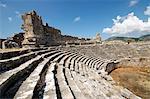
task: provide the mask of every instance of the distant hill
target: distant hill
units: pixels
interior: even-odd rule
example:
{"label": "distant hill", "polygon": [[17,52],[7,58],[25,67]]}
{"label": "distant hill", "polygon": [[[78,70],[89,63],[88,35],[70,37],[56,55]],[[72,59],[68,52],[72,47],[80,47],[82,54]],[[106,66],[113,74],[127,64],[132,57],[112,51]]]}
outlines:
{"label": "distant hill", "polygon": [[124,41],[129,41],[127,40],[136,41],[150,41],[150,34],[146,34],[148,35],[144,35],[138,38],[130,37],[111,37],[106,40],[107,41],[119,40]]}
{"label": "distant hill", "polygon": [[146,34],[148,35],[144,35],[140,37],[139,38],[140,41],[150,41],[150,34]]}

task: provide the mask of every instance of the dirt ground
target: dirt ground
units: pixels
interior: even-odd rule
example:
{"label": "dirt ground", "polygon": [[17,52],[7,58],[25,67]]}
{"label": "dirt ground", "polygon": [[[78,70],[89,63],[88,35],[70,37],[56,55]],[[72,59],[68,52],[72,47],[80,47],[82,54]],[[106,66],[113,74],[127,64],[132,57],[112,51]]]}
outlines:
{"label": "dirt ground", "polygon": [[150,67],[128,67],[126,68],[121,68],[115,69],[115,70],[110,73],[112,74],[110,74],[117,83],[118,84],[128,89],[135,94],[143,98],[144,99],[150,99]]}

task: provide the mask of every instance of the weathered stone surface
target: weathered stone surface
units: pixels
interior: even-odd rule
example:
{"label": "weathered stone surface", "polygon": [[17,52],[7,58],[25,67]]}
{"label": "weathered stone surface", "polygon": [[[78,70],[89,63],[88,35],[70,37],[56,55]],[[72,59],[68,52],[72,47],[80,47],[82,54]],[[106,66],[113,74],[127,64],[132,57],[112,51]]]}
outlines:
{"label": "weathered stone surface", "polygon": [[20,46],[18,47],[22,48],[22,43],[24,39],[24,33],[20,32],[22,33],[17,33],[12,36],[14,37],[12,37],[14,42],[15,42]]}
{"label": "weathered stone surface", "polygon": [[6,40],[7,39],[0,39],[0,49],[2,49],[3,48],[2,43],[2,42]]}
{"label": "weathered stone surface", "polygon": [[12,40],[6,39],[6,40],[2,42],[2,49],[11,48],[19,48],[18,42],[17,44],[16,42]]}
{"label": "weathered stone surface", "polygon": [[[81,97],[87,99],[123,99],[128,98],[141,99],[130,91],[121,87],[116,84],[108,72],[114,69],[114,64],[119,62],[121,66],[121,64],[125,64],[128,60],[124,58],[121,60],[117,60],[119,56],[117,54],[124,56],[125,58],[128,54],[132,54],[130,56],[135,57],[141,55],[146,55],[139,51],[136,54],[137,50],[133,49],[135,45],[129,45],[129,48],[134,50],[130,52],[124,51],[120,54],[120,50],[124,49],[125,45],[119,45],[119,50],[116,44],[111,46],[109,45],[99,45],[95,46],[85,46],[65,48],[61,49],[62,48],[53,48],[50,50],[43,51],[39,51],[39,53],[31,52],[35,54],[35,58],[31,58],[31,60],[25,60],[25,63],[21,63],[20,67],[13,68],[12,70],[4,72],[0,75],[0,82],[1,80],[0,86],[1,90],[5,90],[4,91],[3,95],[10,95],[12,99],[14,97],[8,92],[12,92],[15,96],[16,99],[18,96],[22,96],[22,98],[29,97],[27,98],[40,97],[45,99],[54,98],[71,98],[71,99],[75,98],[80,99]],[[142,59],[134,58],[129,58],[132,64],[136,63],[138,64],[140,60],[144,64],[148,62],[148,58],[140,58]],[[105,53],[102,53],[101,46],[104,47]],[[145,46],[146,53],[150,47]],[[11,58],[15,58],[20,60],[19,56],[15,56]],[[25,53],[20,55],[20,57],[25,55],[30,53]],[[20,92],[25,90],[28,90],[24,94]],[[94,48],[99,48],[99,50],[94,50]],[[86,52],[83,56],[82,51]],[[113,51],[109,51],[108,49],[113,49]],[[142,48],[137,46],[141,45],[136,45],[137,48]],[[117,59],[113,61],[113,57]],[[111,52],[113,54],[107,54]],[[105,56],[105,59],[101,58]],[[9,59],[5,59],[6,62]],[[124,63],[123,60],[127,60]],[[13,88],[11,84],[15,86]],[[110,60],[109,56],[112,58]],[[18,88],[20,90],[15,90]],[[0,61],[4,61],[4,60],[0,60]],[[16,64],[18,63],[14,63],[14,65]]]}
{"label": "weathered stone surface", "polygon": [[35,69],[30,75],[22,84],[19,89],[17,93],[16,93],[14,98],[27,98],[31,99],[33,96],[34,92],[34,88],[35,88],[38,81],[40,77],[40,73],[41,73],[44,67],[45,65],[46,67],[46,65],[50,59],[50,57],[47,58],[43,60],[45,61],[43,61],[39,64],[38,65]]}
{"label": "weathered stone surface", "polygon": [[43,99],[57,99],[56,90],[56,86],[54,77],[54,73],[53,73],[55,65],[56,65],[56,63],[52,63],[48,66],[48,70],[45,77],[45,81],[46,85],[44,89],[44,94]]}
{"label": "weathered stone surface", "polygon": [[0,60],[8,59],[14,57],[24,54],[25,54],[29,52],[29,50],[19,50],[21,51],[16,51],[2,52],[0,54]]}

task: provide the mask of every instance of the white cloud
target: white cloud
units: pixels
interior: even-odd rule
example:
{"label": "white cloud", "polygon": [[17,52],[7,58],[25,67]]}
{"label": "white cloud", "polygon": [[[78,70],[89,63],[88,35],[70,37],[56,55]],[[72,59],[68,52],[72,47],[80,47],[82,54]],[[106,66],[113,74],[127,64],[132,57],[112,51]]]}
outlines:
{"label": "white cloud", "polygon": [[78,17],[74,18],[74,22],[76,22],[81,21],[79,20],[81,19],[79,15]]}
{"label": "white cloud", "polygon": [[19,11],[15,11],[16,16],[19,17],[21,16],[21,13]]}
{"label": "white cloud", "polygon": [[0,7],[6,8],[7,6],[7,5],[1,2],[0,3]]}
{"label": "white cloud", "polygon": [[8,17],[8,19],[11,23],[12,20],[12,17]]}
{"label": "white cloud", "polygon": [[15,11],[16,14],[20,14],[20,12],[19,11]]}
{"label": "white cloud", "polygon": [[145,15],[149,15],[150,17],[150,6],[147,6],[146,10],[144,12]]}
{"label": "white cloud", "polygon": [[129,5],[130,7],[135,6],[138,2],[138,0],[131,0],[129,3]]}
{"label": "white cloud", "polygon": [[141,32],[141,34],[144,33],[150,33],[150,19],[149,17],[147,21],[140,20],[137,16],[135,16],[133,12],[131,13],[130,13],[126,16],[122,17],[118,16],[117,17],[116,19],[113,19],[113,26],[110,28],[105,28],[103,29],[103,33],[110,33],[112,35],[126,35],[132,33],[140,34]]}

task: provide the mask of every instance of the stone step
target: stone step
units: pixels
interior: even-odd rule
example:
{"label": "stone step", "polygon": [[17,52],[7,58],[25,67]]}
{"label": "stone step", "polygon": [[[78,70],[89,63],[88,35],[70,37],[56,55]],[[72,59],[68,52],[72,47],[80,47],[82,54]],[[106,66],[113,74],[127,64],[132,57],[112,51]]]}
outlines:
{"label": "stone step", "polygon": [[11,77],[11,76],[16,74],[18,72],[22,70],[27,67],[29,67],[27,66],[33,63],[33,62],[44,56],[46,59],[47,55],[48,55],[48,56],[57,52],[58,51],[51,51],[53,52],[45,53],[45,54],[40,56],[39,54],[37,57],[36,57],[28,61],[27,61],[19,66],[19,67],[16,68],[8,71],[1,74],[0,75],[0,85],[5,82],[6,82],[7,79]]}
{"label": "stone step", "polygon": [[78,72],[79,72],[79,65],[78,67],[79,59],[78,61],[79,57],[77,60],[76,59],[74,65],[75,63],[75,71]]}
{"label": "stone step", "polygon": [[72,53],[71,53],[69,54],[64,56],[59,63],[65,65],[66,60],[70,57],[76,54]]}
{"label": "stone step", "polygon": [[13,57],[17,57],[16,56],[28,53],[30,51],[28,49],[24,49],[24,50],[17,51],[5,52],[0,52],[0,60],[8,59]]}
{"label": "stone step", "polygon": [[38,81],[40,77],[40,72],[41,74],[42,70],[47,63],[49,62],[50,58],[49,57],[45,59],[40,63],[38,65],[26,80],[23,82],[15,95],[14,99],[15,98],[19,98],[22,99],[20,98],[25,99],[32,99],[34,93],[34,89],[37,84]]}
{"label": "stone step", "polygon": [[83,62],[86,58],[84,55],[83,58],[79,61]]}
{"label": "stone step", "polygon": [[[96,72],[92,70],[93,71],[89,70],[88,73],[89,77],[88,75],[88,78],[85,78],[87,82],[88,84],[89,82],[90,88],[91,90],[95,91],[94,96],[95,97],[98,99],[102,97],[105,98],[112,99],[112,97],[115,97],[115,99],[122,99],[122,96],[118,93],[119,92],[115,90],[112,86],[113,85],[109,86],[109,83],[107,83],[101,82],[106,79],[101,78],[100,75],[96,74]],[[99,83],[100,82],[102,83]]]}
{"label": "stone step", "polygon": [[[1,76],[0,78],[2,79],[0,82],[1,83],[0,88],[1,94],[0,92],[0,97],[3,98],[13,98],[16,92],[21,84],[30,74],[36,67],[38,63],[40,63],[42,61],[42,57],[38,56],[32,60],[28,63],[25,63],[21,68],[23,69],[17,70],[18,71],[14,73],[14,72],[8,75],[5,75],[7,74]],[[5,76],[7,77],[4,77]]]}
{"label": "stone step", "polygon": [[96,66],[95,70],[98,70],[104,61],[98,61],[96,64]]}
{"label": "stone step", "polygon": [[71,71],[71,73],[73,77],[73,78],[75,81],[75,82],[79,88],[82,92],[82,93],[86,98],[87,99],[92,99],[93,97],[92,93],[91,95],[91,90],[88,89],[86,85],[83,84],[83,82],[81,82],[80,77],[80,75],[74,71]]}
{"label": "stone step", "polygon": [[[93,79],[95,84],[93,85],[97,85],[96,89],[97,87],[97,91],[98,89],[100,93],[101,91],[101,93],[104,97],[108,97],[110,99],[115,99],[113,98],[120,99],[125,99],[125,96],[124,98],[122,94],[121,94],[119,89],[116,89],[115,85],[113,85],[110,83],[108,82],[110,81],[107,81],[102,77],[94,71],[88,73],[90,76],[90,78]],[[93,80],[89,80],[91,81]]]}
{"label": "stone step", "polygon": [[[73,54],[69,52],[63,52],[63,54],[53,60],[55,62],[60,63],[61,61],[62,65],[65,58],[63,57],[67,57],[66,58],[70,56],[71,55]],[[62,59],[63,59],[63,60],[62,61]]]}
{"label": "stone step", "polygon": [[62,99],[74,99],[74,97],[66,81],[65,76],[63,70],[64,69],[63,64],[58,64],[56,65],[57,67],[57,72],[56,77],[58,81],[59,87],[61,94]]}
{"label": "stone step", "polygon": [[5,81],[11,77],[11,76],[16,74],[18,72],[24,69],[34,62],[35,61],[40,59],[42,57],[38,56],[28,61],[23,64],[22,64],[18,67],[16,68],[1,74],[0,77],[0,85],[5,82],[7,82]]}
{"label": "stone step", "polygon": [[[21,98],[32,99],[30,98],[37,99],[35,98],[52,99],[86,99],[123,99],[130,98],[141,99],[135,95],[127,89],[121,88],[110,82],[113,81],[109,75],[105,72],[106,66],[110,61],[109,59],[104,60],[100,58],[95,58],[90,56],[82,55],[81,54],[69,51],[65,51],[61,50],[58,48],[59,50],[52,49],[50,50],[41,50],[37,52],[39,53],[34,52],[30,52],[35,56],[33,58],[29,55],[31,59],[27,60],[23,60],[25,61],[21,63],[15,68],[13,68],[0,74],[0,98],[17,98],[15,99]],[[10,59],[6,59],[4,60],[0,60],[0,62],[5,61]],[[9,60],[15,59],[17,57],[14,57]],[[20,57],[26,54],[23,54],[18,57]]]}
{"label": "stone step", "polygon": [[94,60],[93,64],[92,65],[92,66],[95,71],[97,67],[100,61],[101,60]]}
{"label": "stone step", "polygon": [[86,57],[86,58],[83,62],[84,64],[88,64],[87,63],[90,59]]}
{"label": "stone step", "polygon": [[[81,90],[77,86],[71,75],[70,70],[68,68],[65,68],[65,74],[66,74],[67,79],[68,83],[72,91],[73,91],[73,94],[74,94],[75,98],[79,99],[78,98],[80,98],[83,99],[85,98],[84,95],[81,92]],[[76,56],[76,57],[72,58],[71,59],[68,59],[71,63],[74,62],[77,59],[82,56]],[[74,63],[70,65],[74,65]],[[76,67],[76,65],[75,66]],[[73,61],[72,60],[73,60]],[[72,62],[71,61],[72,61]],[[69,63],[69,62],[68,62]]]}
{"label": "stone step", "polygon": [[80,60],[84,58],[84,57],[80,55],[76,55],[76,57],[72,58],[69,60],[71,64],[70,64],[72,68],[71,70],[73,70],[77,72],[79,72],[79,62],[82,61]]}
{"label": "stone step", "polygon": [[41,50],[46,50],[46,48],[44,49],[22,49],[18,51],[10,51],[0,52],[0,60],[8,59],[19,56],[24,54],[28,54],[27,53]]}
{"label": "stone step", "polygon": [[[99,93],[95,93],[95,96],[97,97],[101,96],[100,97],[108,98],[106,97],[110,98],[108,96],[106,96],[110,94],[111,95],[113,94],[106,88],[108,88],[103,82],[102,84],[103,78],[98,77],[101,76],[97,74],[93,71],[88,70],[90,71],[88,72],[89,76],[87,80],[90,84],[92,87],[92,89],[96,91],[96,92],[100,92]],[[102,83],[99,83],[100,82]]]}
{"label": "stone step", "polygon": [[[82,58],[85,58],[85,56],[79,55],[80,56],[77,60],[77,62],[81,61]],[[77,53],[77,55],[78,55],[78,54]]]}
{"label": "stone step", "polygon": [[70,60],[78,55],[75,54],[73,55],[66,60],[65,64],[65,68],[69,68],[70,70],[71,61]]}
{"label": "stone step", "polygon": [[90,59],[85,63],[83,64],[85,64],[89,67],[91,67],[92,59]]}
{"label": "stone step", "polygon": [[79,56],[76,55],[75,57],[71,58],[70,63],[71,63],[70,66],[70,70],[74,71],[75,69],[75,61]]}
{"label": "stone step", "polygon": [[100,66],[106,62],[99,62],[97,66],[97,69],[95,70],[101,70],[102,67]]}
{"label": "stone step", "polygon": [[[18,97],[22,98],[22,93],[23,95],[23,97],[28,99],[35,98],[39,98],[43,96],[41,93],[40,95],[41,91],[39,89],[45,85],[43,85],[44,83],[44,81],[43,82],[43,84],[42,84],[40,80],[42,80],[44,80],[43,78],[39,79],[40,77],[40,73],[41,75],[42,70],[44,67],[44,65],[47,69],[48,67],[47,65],[47,67],[45,66],[49,63],[48,62],[52,61],[52,60],[57,58],[57,57],[61,56],[62,52],[58,52],[44,59],[44,61],[40,63],[37,67],[30,75],[23,83],[20,87],[18,91],[15,96],[16,98]],[[40,84],[36,83],[39,81]],[[26,87],[26,86],[31,86],[27,88]],[[48,55],[47,53],[46,55]],[[45,78],[45,75],[44,76]],[[32,82],[33,81],[35,82]]]}
{"label": "stone step", "polygon": [[62,58],[67,54],[65,54],[64,53],[60,55],[52,61],[57,62],[58,64],[61,59]]}
{"label": "stone step", "polygon": [[95,68],[93,67],[97,67],[95,65],[97,64],[95,64],[97,60],[95,59],[91,59],[90,64],[89,62],[89,67],[93,69]]}
{"label": "stone step", "polygon": [[88,66],[90,66],[90,62],[93,60],[89,59],[88,60],[85,64]]}
{"label": "stone step", "polygon": [[54,72],[53,74],[54,68],[56,64],[54,61],[53,63],[51,63],[48,67],[48,68],[45,78],[45,82],[46,86],[45,84],[43,99],[57,99],[56,88],[56,86],[54,76]]}
{"label": "stone step", "polygon": [[40,55],[51,51],[49,50],[42,50],[40,51],[32,52],[25,54],[15,57],[9,59],[1,60],[0,61],[0,73],[13,69],[17,67],[23,63],[35,57],[36,55]]}
{"label": "stone step", "polygon": [[94,69],[95,64],[95,60],[92,59],[90,63],[90,68],[93,69]]}
{"label": "stone step", "polygon": [[[88,73],[89,77],[85,77],[85,76],[79,75],[80,79],[81,82],[83,83],[83,85],[87,87],[87,89],[89,89],[91,91],[91,93],[93,95],[93,98],[96,98],[97,97],[97,93],[95,92],[95,90],[92,85],[91,82],[92,83],[90,76]],[[89,72],[88,72],[89,73]]]}
{"label": "stone step", "polygon": [[[69,61],[72,61],[70,63],[70,67],[74,68],[70,70],[75,70],[75,71],[80,73],[81,75],[85,75],[86,73],[86,67],[85,69],[86,65],[83,64],[83,62],[78,61],[84,57],[80,55],[76,55],[76,57],[70,59]],[[86,57],[85,59],[87,60]]]}
{"label": "stone step", "polygon": [[65,68],[65,73],[67,80],[68,83],[76,99],[86,99],[84,95],[82,94],[81,90],[80,90],[72,77],[72,76],[69,69],[67,68]]}
{"label": "stone step", "polygon": [[84,72],[83,68],[84,64],[80,62],[78,64],[79,68],[79,72],[82,76],[85,75]]}
{"label": "stone step", "polygon": [[54,51],[50,52],[40,56],[39,54],[37,57],[30,59],[32,60],[27,61],[16,68],[8,71],[1,74],[0,75],[0,85],[4,82],[10,77],[14,74],[18,72],[19,71],[20,71],[25,68],[30,64],[36,60],[40,58],[38,57],[43,57],[43,55],[46,59],[46,55],[50,55],[55,53],[58,51]]}
{"label": "stone step", "polygon": [[25,54],[18,57],[15,57],[11,59],[5,60],[0,60],[0,73],[2,73],[17,67],[21,64],[35,57],[37,55],[33,52],[27,54]]}
{"label": "stone step", "polygon": [[83,64],[83,70],[84,76],[87,76],[88,70],[88,66],[85,64]]}
{"label": "stone step", "polygon": [[93,66],[94,68],[95,63],[94,65],[95,62],[100,60],[101,59],[97,59],[92,57],[89,58],[88,56],[87,58],[84,62],[83,60],[83,63],[92,68]]}

